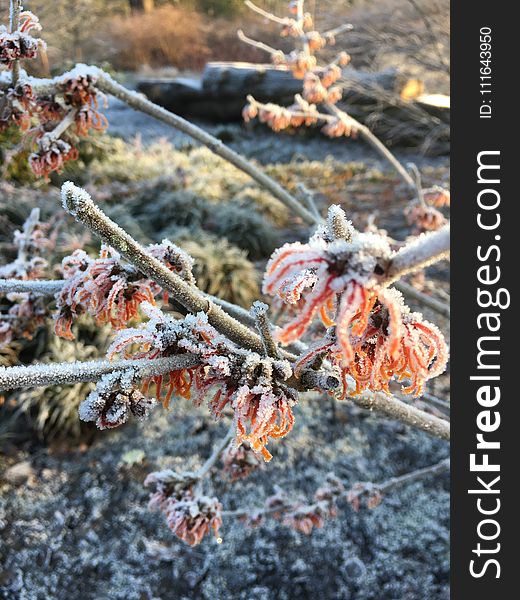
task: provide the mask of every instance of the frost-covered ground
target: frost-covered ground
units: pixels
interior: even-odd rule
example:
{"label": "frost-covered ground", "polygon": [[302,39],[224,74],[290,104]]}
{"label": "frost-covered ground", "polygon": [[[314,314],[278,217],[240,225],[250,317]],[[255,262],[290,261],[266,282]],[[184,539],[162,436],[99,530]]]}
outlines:
{"label": "frost-covered ground", "polygon": [[[307,537],[272,521],[255,529],[246,529],[241,523],[226,520],[221,530],[223,541],[219,546],[211,537],[193,550],[172,536],[160,515],[147,510],[147,492],[141,483],[149,469],[199,467],[212,442],[225,432],[225,426],[212,423],[203,409],[194,409],[179,400],[168,414],[157,409],[150,422],[101,435],[92,447],[50,451],[42,449],[20,453],[15,459],[30,461],[25,473],[29,480],[1,485],[1,512],[0,589],[8,599],[115,599],[122,600],[161,599],[254,600],[322,598],[348,600],[438,600],[448,598],[449,549],[448,544],[449,487],[447,477],[416,483],[388,496],[376,510],[355,512],[344,502],[338,516]],[[230,485],[216,475],[214,491],[227,508],[258,506],[278,483],[289,493],[302,490],[310,496],[330,469],[349,482],[383,479],[436,461],[447,455],[447,444],[341,405],[333,416],[329,400],[306,398],[296,412],[297,424],[288,438],[272,445],[274,458],[270,465],[244,482]],[[130,467],[123,462],[125,452],[138,449],[144,451],[144,464]]]}

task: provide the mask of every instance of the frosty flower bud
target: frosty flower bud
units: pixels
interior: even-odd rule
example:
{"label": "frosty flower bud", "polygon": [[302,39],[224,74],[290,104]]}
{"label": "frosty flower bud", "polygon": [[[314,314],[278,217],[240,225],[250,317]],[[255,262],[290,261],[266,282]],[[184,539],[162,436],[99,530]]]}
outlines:
{"label": "frosty flower bud", "polygon": [[105,429],[114,428],[126,422],[131,414],[140,420],[147,418],[156,401],[143,395],[133,384],[133,371],[121,373],[111,373],[104,376],[98,383],[95,390],[81,403],[79,410],[80,419],[87,422],[94,422],[99,429]]}
{"label": "frosty flower bud", "polygon": [[[418,203],[416,203],[405,210],[405,214],[408,224],[415,225],[419,232],[426,231],[434,231],[445,225],[448,222],[442,213],[432,206],[424,206]],[[443,199],[440,200],[442,203]]]}
{"label": "frosty flower bud", "polygon": [[342,89],[338,86],[333,86],[328,90],[327,99],[331,104],[336,104],[342,97]]}
{"label": "frosty flower bud", "polygon": [[79,153],[77,149],[62,139],[54,139],[50,136],[44,135],[38,142],[38,151],[33,153],[29,157],[29,163],[32,170],[37,176],[48,177],[49,173],[53,171],[61,171],[65,163],[70,160],[77,160]]}
{"label": "frosty flower bud", "polygon": [[355,484],[347,494],[347,502],[351,505],[355,512],[358,512],[363,505],[368,509],[372,509],[378,506],[382,500],[382,495],[379,489],[373,484],[368,482],[364,483],[359,482]]}
{"label": "frosty flower bud", "polygon": [[217,538],[219,529],[222,524],[222,506],[217,498],[205,496],[194,484],[195,480],[192,473],[178,474],[169,471],[148,474],[144,485],[156,485],[156,491],[151,497],[149,507],[158,509],[165,515],[168,526],[174,534],[190,546],[198,545],[206,535],[212,531]]}
{"label": "frosty flower bud", "polygon": [[258,109],[257,105],[253,102],[251,102],[247,104],[243,107],[242,114],[243,119],[246,123],[257,117],[258,113]]}
{"label": "frosty flower bud", "polygon": [[320,75],[320,79],[322,84],[325,88],[328,88],[336,82],[341,76],[341,70],[338,65],[332,64],[325,69]]}
{"label": "frosty flower bud", "polygon": [[321,131],[326,135],[333,138],[336,137],[340,137],[344,136],[349,137],[355,137],[356,131],[354,126],[352,122],[344,118],[335,118],[329,122],[323,127]]}
{"label": "frosty flower bud", "polygon": [[423,195],[425,202],[429,205],[435,206],[437,208],[450,205],[450,192],[447,190],[439,186],[434,186],[424,190]]}
{"label": "frosty flower bud", "polygon": [[337,61],[340,67],[344,67],[348,65],[350,63],[351,59],[350,55],[347,52],[343,51],[337,56]]}
{"label": "frosty flower bud", "polygon": [[324,48],[327,42],[325,38],[317,31],[310,31],[306,33],[306,37],[309,47],[311,51],[315,51],[320,50]]}
{"label": "frosty flower bud", "polygon": [[222,458],[224,467],[223,472],[233,483],[240,479],[247,478],[250,474],[258,469],[261,464],[256,454],[248,447],[244,444],[238,447],[232,441],[223,453]]}

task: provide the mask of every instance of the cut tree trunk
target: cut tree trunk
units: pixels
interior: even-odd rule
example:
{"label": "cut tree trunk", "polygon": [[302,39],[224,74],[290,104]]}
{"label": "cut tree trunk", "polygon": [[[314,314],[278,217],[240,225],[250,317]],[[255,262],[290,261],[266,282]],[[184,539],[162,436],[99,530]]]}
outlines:
{"label": "cut tree trunk", "polygon": [[[179,78],[175,79],[144,79],[138,82],[138,89],[154,102],[178,114],[215,121],[230,121],[239,120],[248,94],[252,95],[261,102],[273,102],[284,105],[292,103],[295,94],[302,91],[302,80],[295,78],[286,68],[248,63],[220,62],[212,62],[207,64],[200,79]],[[365,103],[375,96],[379,90],[398,95],[407,83],[407,77],[398,71],[391,69],[375,73],[367,73],[348,68],[344,72],[344,97],[347,102]]]}
{"label": "cut tree trunk", "polygon": [[[436,154],[445,154],[449,145],[449,98],[443,97],[442,102],[432,102],[432,97],[420,96],[423,85],[395,68],[373,73],[347,68],[338,84],[343,88],[343,97],[340,106],[355,118],[366,124],[388,145],[424,146],[424,141],[428,141],[425,152]],[[260,64],[229,62],[210,62],[206,66],[200,78],[144,79],[138,82],[138,90],[146,95],[152,101],[181,116],[221,123],[239,121],[248,93],[261,102],[272,102],[282,105],[293,104],[294,94],[302,92],[302,80],[294,78],[291,72],[284,67]]]}

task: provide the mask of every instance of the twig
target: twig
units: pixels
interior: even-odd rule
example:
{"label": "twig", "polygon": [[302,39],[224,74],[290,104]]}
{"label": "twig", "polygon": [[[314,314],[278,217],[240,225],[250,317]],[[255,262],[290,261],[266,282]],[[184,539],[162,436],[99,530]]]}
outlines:
{"label": "twig", "polygon": [[305,184],[301,182],[297,183],[297,188],[310,211],[319,219],[322,220],[322,218],[316,205],[313,192],[307,188]]}
{"label": "twig", "polygon": [[272,327],[268,319],[267,314],[269,308],[268,305],[260,301],[255,301],[252,306],[250,312],[255,322],[256,327],[259,333],[263,343],[265,355],[274,358],[278,358],[278,347],[273,338],[272,333]]}
{"label": "twig", "polygon": [[405,295],[428,307],[442,315],[449,318],[450,316],[450,305],[417,290],[411,285],[403,281],[394,282],[394,286]]}
{"label": "twig", "polygon": [[0,279],[0,293],[32,293],[36,295],[53,295],[59,292],[65,283],[65,280],[44,280],[46,281],[30,280]]}
{"label": "twig", "polygon": [[218,460],[230,441],[235,437],[236,431],[236,427],[234,422],[232,422],[226,434],[214,447],[211,455],[196,473],[196,478],[199,480],[203,478],[207,475]]}
{"label": "twig", "polygon": [[329,111],[340,119],[347,118],[359,134],[364,139],[384,158],[388,161],[406,184],[410,190],[417,193],[417,187],[415,181],[397,159],[376,136],[372,133],[370,129],[343,111],[333,104],[326,102],[325,105]]}
{"label": "twig", "polygon": [[60,138],[63,133],[72,125],[74,124],[75,118],[78,112],[78,109],[74,108],[69,110],[65,116],[58,124],[54,129],[46,133],[39,139],[39,143],[43,145],[47,142],[51,142],[56,140]]}
{"label": "twig", "polygon": [[348,400],[362,408],[383,414],[392,419],[394,419],[422,430],[436,437],[447,440],[450,440],[450,423],[433,415],[427,413],[411,405],[405,403],[392,396],[389,396],[382,393],[371,392],[348,397]]}
{"label": "twig", "polygon": [[257,6],[250,0],[245,0],[244,4],[253,11],[259,14],[267,19],[272,21],[281,25],[286,25],[290,20],[289,18],[285,18],[279,17]]}
{"label": "twig", "polygon": [[310,48],[307,37],[304,32],[304,26],[303,28],[304,18],[304,0],[297,0],[296,9],[296,18],[298,25],[298,27],[301,32],[300,40],[302,44],[303,51],[307,56],[310,55]]}
{"label": "twig", "polygon": [[446,400],[438,398],[432,394],[426,393],[422,393],[421,399],[427,402],[437,406],[445,410],[450,411],[451,409],[450,402]]}
{"label": "twig", "polygon": [[[446,458],[430,466],[418,469],[400,476],[394,477],[380,483],[364,482],[357,483],[361,492],[366,489],[376,490],[383,494],[425,478],[440,475],[450,470],[450,459]],[[294,510],[297,506],[293,505],[281,506],[277,505],[269,508],[262,507],[222,511],[222,517],[245,517],[252,514],[256,514],[264,516],[281,513]],[[344,486],[348,489],[341,494],[339,498],[347,499],[352,489],[352,486]],[[312,511],[316,504],[308,506],[308,509]]]}
{"label": "twig", "polygon": [[436,232],[420,234],[416,239],[399,250],[391,260],[384,274],[385,283],[389,285],[409,273],[420,270],[440,260],[448,258],[450,253],[450,226],[449,223]]}
{"label": "twig", "polygon": [[33,208],[29,216],[23,226],[22,235],[18,243],[18,252],[16,262],[25,263],[27,259],[27,249],[30,244],[32,234],[39,221],[40,215],[40,208]]}
{"label": "twig", "polygon": [[331,37],[335,37],[339,35],[348,31],[352,31],[353,29],[353,25],[349,23],[345,23],[345,24],[339,26],[335,28],[325,31],[322,35],[326,38]]}
{"label": "twig", "polygon": [[424,197],[421,174],[416,164],[410,161],[407,165],[410,171],[412,171],[413,175],[415,179],[416,188],[419,202],[421,206],[426,208],[426,203]]}
{"label": "twig", "polygon": [[[10,32],[13,33],[17,31],[19,27],[21,10],[22,10],[22,0],[10,0]],[[19,59],[15,59],[12,69],[12,86],[16,88],[19,78],[20,72],[20,68]]]}
{"label": "twig", "polygon": [[0,367],[0,391],[33,387],[43,387],[53,385],[62,385],[99,380],[103,375],[117,371],[135,370],[136,377],[141,378],[163,374],[171,371],[189,368],[197,365],[200,359],[196,355],[187,354],[151,360],[147,359],[133,360],[120,360],[111,362],[106,360],[52,364],[41,364],[25,366]]}
{"label": "twig", "polygon": [[379,484],[373,484],[377,490],[383,493],[387,493],[391,490],[424,478],[438,475],[450,471],[450,458],[445,458],[436,464],[413,471],[400,476],[391,478],[386,481]]}
{"label": "twig", "polygon": [[276,49],[262,42],[253,39],[249,37],[244,34],[243,30],[239,29],[237,32],[237,36],[239,40],[251,46],[264,51],[272,55],[276,55],[281,53],[281,50]]}

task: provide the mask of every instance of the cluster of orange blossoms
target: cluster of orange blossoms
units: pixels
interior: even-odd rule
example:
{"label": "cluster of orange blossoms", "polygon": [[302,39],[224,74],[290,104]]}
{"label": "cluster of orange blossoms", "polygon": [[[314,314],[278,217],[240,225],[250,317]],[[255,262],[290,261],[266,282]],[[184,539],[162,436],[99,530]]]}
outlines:
{"label": "cluster of orange blossoms", "polygon": [[[57,296],[58,313],[55,326],[56,334],[67,339],[75,339],[71,329],[74,319],[84,312],[93,315],[98,324],[108,323],[117,330],[123,328],[128,322],[137,317],[140,304],[145,301],[154,304],[156,295],[162,294],[165,303],[169,299],[159,286],[139,273],[133,266],[122,263],[119,253],[103,245],[98,259],[92,259],[82,250],[77,250],[71,255],[63,259],[62,268],[66,283]],[[192,281],[191,266],[191,258],[182,250],[165,239],[161,244],[153,245],[148,248],[149,252],[167,265],[169,269]]]}
{"label": "cluster of orange blossoms", "polygon": [[[0,133],[12,126],[26,133],[25,142],[36,144],[36,149],[29,157],[30,167],[36,175],[46,177],[53,171],[60,171],[68,160],[77,160],[79,154],[77,143],[78,137],[86,136],[92,131],[104,131],[108,124],[106,119],[98,110],[100,92],[95,87],[96,79],[84,66],[78,65],[75,69],[63,77],[50,82],[52,91],[38,94],[30,83],[24,80],[25,74],[0,92]],[[32,32],[41,30],[37,17],[25,10],[20,16],[18,29],[10,33],[4,26],[0,27],[0,65],[11,71],[18,60],[36,58],[40,47],[44,46],[42,40],[31,37]]]}
{"label": "cluster of orange blossoms", "polygon": [[[321,131],[330,137],[349,136],[357,134],[355,128],[346,115],[333,116],[320,114],[316,106],[322,104],[334,105],[342,98],[342,90],[340,86],[334,85],[342,75],[342,67],[349,65],[350,57],[346,52],[340,52],[334,61],[323,67],[318,66],[315,52],[323,49],[327,44],[335,45],[334,35],[322,34],[313,29],[313,19],[309,13],[303,13],[299,19],[291,18],[283,19],[282,37],[293,37],[305,45],[302,50],[295,50],[287,54],[281,51],[272,51],[271,61],[276,65],[283,66],[290,70],[296,78],[303,79],[302,93],[296,95],[294,104],[288,107],[282,107],[273,103],[261,104],[251,97],[242,112],[243,118],[247,122],[257,117],[276,132],[292,127],[311,126],[322,120],[327,121]],[[291,5],[290,12],[294,15]]]}
{"label": "cluster of orange blossoms", "polygon": [[16,61],[24,59],[31,59],[37,56],[39,48],[44,46],[44,42],[32,36],[30,32],[41,31],[41,26],[37,17],[32,13],[28,11],[22,11],[19,16],[19,21],[18,28],[14,31],[10,31],[4,26],[0,26],[0,65],[4,65],[7,69],[11,69]]}
{"label": "cluster of orange blossoms", "polygon": [[270,438],[284,437],[292,428],[294,421],[292,408],[297,401],[297,392],[285,383],[293,375],[289,361],[268,358],[240,348],[215,330],[208,322],[205,314],[188,315],[182,320],[172,319],[149,304],[143,302],[142,309],[150,320],[138,328],[123,330],[115,339],[108,352],[109,358],[120,353],[124,358],[145,359],[154,359],[189,353],[196,355],[201,363],[191,368],[173,371],[165,376],[154,376],[144,381],[144,394],[155,383],[156,395],[167,407],[173,394],[192,400],[199,405],[205,397],[209,397],[209,407],[215,417],[220,418],[227,406],[233,411],[236,430],[235,445],[247,444],[268,462],[272,457],[266,447]]}
{"label": "cluster of orange blossoms", "polygon": [[171,471],[163,471],[149,474],[145,481],[145,485],[155,485],[156,491],[152,494],[149,504],[150,508],[159,510],[165,515],[168,526],[174,534],[190,546],[198,545],[207,534],[213,532],[217,538],[219,529],[222,524],[222,506],[217,498],[213,498],[203,495],[196,483],[196,479],[188,474],[177,474]]}
{"label": "cluster of orange blossoms", "polygon": [[[339,207],[330,207],[328,227],[321,227],[308,243],[287,244],[275,252],[268,263],[264,279],[264,292],[271,295],[277,294],[286,304],[298,305],[297,316],[276,334],[283,345],[300,339],[318,313],[325,327],[330,328],[325,338],[317,342],[300,358],[296,368],[296,373],[326,356],[342,370],[344,381],[344,396],[347,391],[347,375],[356,381],[356,394],[366,390],[390,392],[389,383],[393,378],[410,379],[410,384],[402,390],[417,396],[421,394],[425,382],[443,372],[446,366],[448,353],[444,338],[436,326],[424,320],[420,314],[410,312],[395,289],[388,289],[378,284],[378,276],[383,272],[381,264],[391,259],[392,253],[386,238],[372,233],[359,233],[354,230]],[[345,235],[341,240],[335,237],[331,221],[343,218]]]}

